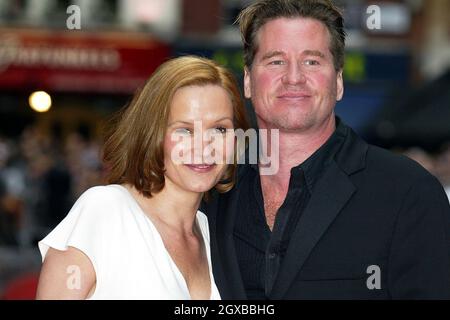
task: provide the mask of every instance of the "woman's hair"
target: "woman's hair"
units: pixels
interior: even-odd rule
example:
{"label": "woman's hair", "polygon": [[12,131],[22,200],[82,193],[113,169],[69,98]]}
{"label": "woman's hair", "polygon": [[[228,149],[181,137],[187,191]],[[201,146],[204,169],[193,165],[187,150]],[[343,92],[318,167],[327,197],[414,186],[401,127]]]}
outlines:
{"label": "woman's hair", "polygon": [[[178,89],[188,86],[218,85],[228,92],[233,108],[235,130],[239,128],[245,130],[249,127],[241,95],[235,78],[227,69],[208,59],[192,56],[185,56],[167,61],[158,68],[146,83],[134,96],[129,106],[116,115],[111,133],[107,138],[103,150],[103,160],[107,170],[106,175],[107,184],[128,184],[132,185],[145,196],[149,197],[153,194],[161,191],[165,184],[164,171],[164,139],[167,129],[171,103],[174,95]],[[235,179],[236,161],[228,166],[222,178],[215,187],[220,192],[226,192],[233,187]]]}

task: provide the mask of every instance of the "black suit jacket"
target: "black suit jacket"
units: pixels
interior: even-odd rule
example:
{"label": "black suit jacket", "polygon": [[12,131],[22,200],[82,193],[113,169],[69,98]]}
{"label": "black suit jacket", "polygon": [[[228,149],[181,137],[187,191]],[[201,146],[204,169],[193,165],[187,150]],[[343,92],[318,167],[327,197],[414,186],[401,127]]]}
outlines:
{"label": "black suit jacket", "polygon": [[[364,142],[347,126],[343,145],[314,187],[311,198],[296,227],[269,298],[274,299],[450,299],[450,205],[441,184],[430,174],[415,162]],[[223,299],[246,299],[234,246],[233,233],[235,217],[241,212],[237,204],[240,177],[248,172],[248,166],[242,165],[238,171],[237,184],[229,193],[215,194],[209,202],[202,204],[201,210],[207,214],[209,219],[212,261],[215,280]]]}

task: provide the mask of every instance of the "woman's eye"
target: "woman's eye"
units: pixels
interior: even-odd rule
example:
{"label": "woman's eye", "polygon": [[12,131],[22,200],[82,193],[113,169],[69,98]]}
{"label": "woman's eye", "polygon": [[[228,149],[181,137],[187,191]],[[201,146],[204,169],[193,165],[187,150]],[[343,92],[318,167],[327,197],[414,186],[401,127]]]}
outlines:
{"label": "woman's eye", "polygon": [[222,133],[222,134],[226,133],[227,129],[224,127],[217,127],[214,129],[218,132]]}
{"label": "woman's eye", "polygon": [[181,134],[190,134],[192,133],[191,129],[187,128],[179,128],[175,130],[176,133]]}

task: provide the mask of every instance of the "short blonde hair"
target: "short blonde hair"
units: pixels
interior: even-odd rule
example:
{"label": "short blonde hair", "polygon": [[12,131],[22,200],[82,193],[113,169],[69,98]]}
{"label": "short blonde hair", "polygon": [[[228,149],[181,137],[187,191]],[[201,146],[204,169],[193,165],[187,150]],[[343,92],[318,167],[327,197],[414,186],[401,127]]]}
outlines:
{"label": "short blonde hair", "polygon": [[[194,56],[185,56],[167,61],[158,68],[142,88],[136,93],[129,106],[117,115],[112,132],[106,140],[103,150],[103,160],[107,168],[106,183],[119,184],[127,183],[132,185],[145,196],[149,197],[153,194],[161,191],[165,184],[164,171],[164,138],[167,128],[171,102],[176,91],[183,87],[195,85],[203,86],[211,84],[220,86],[227,91],[233,106],[233,120],[235,129],[247,130],[249,126],[247,119],[243,102],[236,80],[231,72],[211,60]],[[228,166],[222,179],[215,187],[220,192],[226,192],[232,188],[235,181],[236,161]]]}

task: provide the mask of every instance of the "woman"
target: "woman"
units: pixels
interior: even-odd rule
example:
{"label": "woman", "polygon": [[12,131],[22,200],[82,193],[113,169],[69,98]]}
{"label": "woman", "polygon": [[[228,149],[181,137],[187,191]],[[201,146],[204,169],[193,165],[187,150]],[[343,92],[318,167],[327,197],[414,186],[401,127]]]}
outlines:
{"label": "woman", "polygon": [[[220,192],[226,192],[234,185],[235,154],[227,154],[228,146],[234,147],[234,135],[225,134],[234,129],[248,127],[242,102],[235,80],[228,71],[209,60],[196,57],[181,57],[167,62],[158,68],[121,116],[104,149],[104,161],[109,170],[107,178],[109,185],[94,187],[86,191],[77,201],[67,216],[39,245],[44,260],[37,293],[39,299],[220,299],[211,269],[208,222],[206,216],[198,210],[201,199],[213,186]],[[205,161],[205,150],[211,140],[217,148],[212,152],[215,161]]]}

